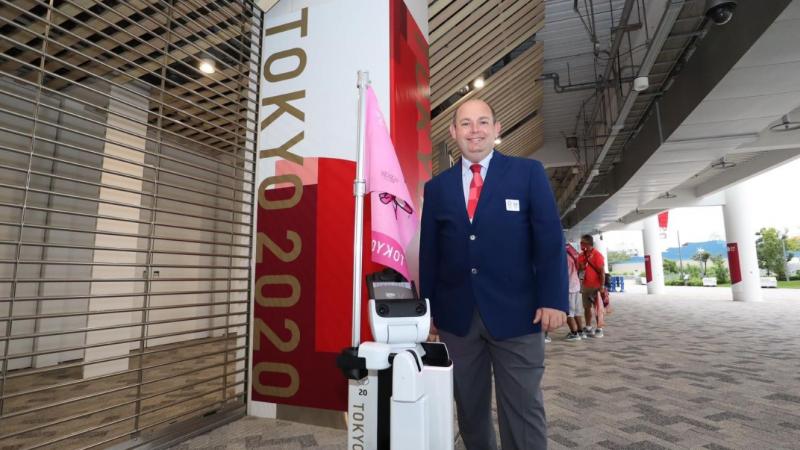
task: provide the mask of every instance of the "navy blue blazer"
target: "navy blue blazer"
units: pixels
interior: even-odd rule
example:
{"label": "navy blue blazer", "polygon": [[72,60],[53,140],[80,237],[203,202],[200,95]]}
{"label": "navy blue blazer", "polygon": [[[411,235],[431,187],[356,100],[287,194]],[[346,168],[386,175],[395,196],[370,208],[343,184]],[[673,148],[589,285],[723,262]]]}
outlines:
{"label": "navy blue blazer", "polygon": [[487,329],[495,339],[505,339],[541,331],[540,326],[532,323],[536,310],[541,306],[568,311],[568,281],[562,229],[552,190],[542,164],[535,160],[505,156],[495,151],[490,161],[473,221],[469,221],[463,192],[462,167],[459,163],[427,182],[425,186],[422,216],[420,254],[420,281],[421,297],[430,299],[432,318],[439,329],[461,336],[467,335],[476,306]]}

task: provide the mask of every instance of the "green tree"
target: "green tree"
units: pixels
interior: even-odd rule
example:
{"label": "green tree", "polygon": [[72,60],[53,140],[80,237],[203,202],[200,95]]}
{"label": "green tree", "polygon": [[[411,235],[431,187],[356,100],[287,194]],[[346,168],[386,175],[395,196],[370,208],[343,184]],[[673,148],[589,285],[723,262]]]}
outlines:
{"label": "green tree", "polygon": [[796,252],[800,252],[800,236],[794,236],[792,237],[787,237],[786,240],[786,251],[789,252],[789,251]]}
{"label": "green tree", "polygon": [[725,267],[725,259],[721,256],[711,256],[712,266],[711,272],[716,278],[718,283],[722,284],[730,282],[729,270]]}
{"label": "green tree", "polygon": [[684,270],[686,274],[687,274],[692,278],[700,278],[701,274],[701,272],[700,267],[690,264],[685,264],[684,266],[685,270]]}
{"label": "green tree", "polygon": [[709,252],[702,249],[698,249],[696,253],[692,257],[692,259],[701,263],[703,267],[703,276],[706,276],[707,262],[711,256]]}
{"label": "green tree", "polygon": [[780,278],[785,277],[785,264],[782,240],[786,237],[779,234],[778,230],[771,228],[763,228],[755,234],[759,237],[756,242],[757,256],[759,267],[767,270],[768,275],[774,273]]}
{"label": "green tree", "polygon": [[678,265],[675,261],[667,259],[663,259],[663,267],[665,272],[668,273],[676,273],[676,275],[679,271]]}

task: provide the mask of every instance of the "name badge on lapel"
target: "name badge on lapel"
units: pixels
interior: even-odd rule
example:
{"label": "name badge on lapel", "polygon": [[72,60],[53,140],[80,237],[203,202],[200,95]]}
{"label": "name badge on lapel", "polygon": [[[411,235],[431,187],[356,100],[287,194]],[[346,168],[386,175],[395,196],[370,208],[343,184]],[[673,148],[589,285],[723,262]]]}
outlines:
{"label": "name badge on lapel", "polygon": [[505,200],[506,204],[506,210],[509,211],[520,211],[520,207],[519,200],[515,199],[507,199]]}

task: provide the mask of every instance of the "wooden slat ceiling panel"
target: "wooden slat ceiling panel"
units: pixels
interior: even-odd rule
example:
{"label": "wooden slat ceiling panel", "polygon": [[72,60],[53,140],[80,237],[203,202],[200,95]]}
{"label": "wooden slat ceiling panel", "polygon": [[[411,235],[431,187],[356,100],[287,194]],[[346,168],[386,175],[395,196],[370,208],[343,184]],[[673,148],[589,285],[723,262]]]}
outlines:
{"label": "wooden slat ceiling panel", "polygon": [[[534,84],[536,78],[541,71],[543,48],[542,44],[536,44],[492,76],[483,89],[470,92],[432,119],[431,130],[431,140],[434,144],[444,141],[448,136],[448,128],[454,111],[467,100],[477,97],[487,100],[494,106],[494,101],[505,92],[519,89],[521,85]],[[512,126],[514,123],[507,122],[504,117],[502,122],[504,126]],[[495,107],[499,115],[504,112],[501,108]],[[523,78],[524,82],[520,83]]]}
{"label": "wooden slat ceiling panel", "polygon": [[[539,116],[535,116],[506,137],[505,136],[497,148],[505,154],[513,156],[526,157],[531,155],[540,148],[544,141],[543,127],[544,123],[543,117]],[[439,173],[447,167],[439,167],[437,159],[433,159],[433,169],[434,173]],[[457,148],[452,148],[451,155],[456,161],[459,157]]]}
{"label": "wooden slat ceiling panel", "polygon": [[511,135],[504,137],[502,142],[497,146],[498,150],[508,155],[526,157],[535,152],[541,145],[543,141],[543,129],[544,119],[540,116],[536,116],[515,130]]}
{"label": "wooden slat ceiling panel", "polygon": [[[491,1],[483,2],[476,1],[469,4],[473,7],[466,9],[462,9],[461,12],[473,12],[475,13],[465,18],[461,14],[453,16],[443,25],[435,29],[431,34],[430,38],[432,42],[457,42],[469,34],[479,33],[483,29],[493,20],[498,19],[491,11],[497,7]],[[432,66],[440,63],[447,58],[454,58],[455,57],[450,50],[450,45],[446,46],[432,46],[430,50],[429,59],[429,64]]]}
{"label": "wooden slat ceiling panel", "polygon": [[[481,98],[487,101],[495,108],[497,115],[497,119],[502,125],[501,133],[502,139],[506,139],[506,132],[502,130],[509,130],[534,111],[538,111],[542,104],[543,100],[543,87],[542,83],[534,83],[535,77],[529,77],[528,83],[521,83],[517,88],[506,91],[503,96],[482,96]],[[451,154],[458,157],[458,149],[451,145]],[[449,139],[449,132],[445,134],[444,139]],[[540,71],[541,69],[541,64],[537,64]],[[450,117],[447,121],[449,127]]]}
{"label": "wooden slat ceiling panel", "polygon": [[[50,15],[50,40],[46,49],[45,72],[45,87],[56,92],[72,88],[91,79],[99,79],[122,85],[147,78],[155,88],[165,82],[164,97],[151,102],[151,122],[157,122],[159,115],[165,130],[221,151],[229,151],[244,144],[243,128],[255,125],[246,121],[242,103],[251,93],[249,36],[242,36],[243,5],[236,2],[211,2],[203,0],[184,0],[172,3],[162,0],[131,0],[110,6],[91,0],[64,0],[52,9]],[[5,29],[0,44],[0,71],[31,82],[38,82],[42,47],[41,38],[47,30],[48,2],[35,0],[16,0],[0,4],[0,25]],[[198,76],[196,67],[200,59],[207,58],[212,51],[224,56],[215,58],[217,69],[216,74]],[[162,68],[166,62],[166,79],[162,79]],[[164,50],[168,45],[169,52],[165,57]]]}
{"label": "wooden slat ceiling panel", "polygon": [[[504,130],[509,130],[540,109],[543,101],[544,87],[542,83],[536,81],[543,69],[543,43],[536,43],[489,78],[485,87],[479,90],[473,90],[433,118],[431,126],[431,140],[435,149],[443,143],[447,143],[451,154],[454,158],[458,158],[458,149],[450,142],[449,127],[454,111],[463,103],[473,98],[483,99],[492,105]],[[526,156],[539,148],[544,137],[534,133],[542,133],[542,127],[524,124],[507,137],[502,130],[503,142],[498,148],[507,153],[511,151],[520,156]],[[438,173],[445,168],[438,167],[437,160],[434,159],[434,173]],[[519,136],[529,139],[527,143],[517,141]],[[541,118],[536,116],[530,122],[537,120],[541,123]]]}
{"label": "wooden slat ceiling panel", "polygon": [[472,6],[473,10],[481,3],[469,0],[458,0],[456,1],[449,1],[437,2],[442,5],[442,9],[434,11],[429,7],[429,19],[428,28],[431,30],[437,29],[437,33],[444,29],[441,25],[456,13]]}
{"label": "wooden slat ceiling panel", "polygon": [[[89,0],[64,0],[52,11],[50,32],[58,35],[57,43],[50,46],[44,68],[51,75],[46,78],[48,89],[59,90],[94,77],[121,84],[149,76],[160,79],[164,60],[169,65],[163,102],[152,102],[151,107],[154,116],[161,115],[164,130],[217,147],[230,148],[241,144],[241,128],[246,125],[240,114],[242,99],[250,94],[248,36],[242,37],[238,17],[242,12],[239,4],[189,0],[171,3],[164,0],[130,0],[111,7]],[[544,0],[435,0],[429,4],[432,107],[437,106],[543,27]],[[34,82],[37,78],[41,47],[40,37],[47,29],[45,14],[48,2],[36,0],[16,0],[1,7],[2,25],[9,25],[0,39],[0,51],[10,57],[0,61],[0,70]],[[530,53],[520,57],[492,77],[487,87],[478,94],[491,102],[498,111],[498,117],[507,129],[524,117],[530,116],[540,105],[540,88],[533,81],[541,70],[541,45],[536,45]],[[191,77],[186,74],[209,50],[224,50],[228,58],[219,60],[217,73],[210,77]],[[450,111],[433,121],[433,143],[446,138]],[[170,17],[179,22],[179,26],[167,27]],[[162,55],[164,47],[169,45],[169,56]]]}
{"label": "wooden slat ceiling panel", "polygon": [[439,13],[442,9],[448,6],[451,2],[451,0],[429,0],[429,17],[432,17]]}
{"label": "wooden slat ceiling panel", "polygon": [[524,85],[517,92],[520,96],[515,98],[514,93],[498,102],[499,107],[504,107],[508,112],[506,122],[509,126],[504,125],[507,130],[520,122],[534,111],[538,112],[543,103],[544,87],[543,83],[534,83],[532,79],[531,82]]}
{"label": "wooden slat ceiling panel", "polygon": [[[469,7],[462,9],[481,13],[471,14],[455,13],[443,20],[432,14],[434,3],[429,10],[431,21],[435,21],[439,26],[430,28],[431,44],[430,48],[431,62],[431,106],[436,107],[466,84],[480,75],[499,59],[542,28],[544,23],[544,0],[493,0],[479,1],[469,2]],[[450,9],[442,8],[439,13],[446,16]]]}

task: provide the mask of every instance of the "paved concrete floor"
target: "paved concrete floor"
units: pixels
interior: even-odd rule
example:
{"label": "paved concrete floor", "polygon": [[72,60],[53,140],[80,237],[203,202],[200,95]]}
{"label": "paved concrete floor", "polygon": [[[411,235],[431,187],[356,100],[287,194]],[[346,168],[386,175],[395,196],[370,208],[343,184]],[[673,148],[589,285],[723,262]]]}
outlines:
{"label": "paved concrete floor", "polygon": [[[550,448],[667,449],[701,448],[710,449],[800,449],[800,305],[800,290],[764,290],[764,303],[733,303],[728,288],[668,287],[664,296],[646,296],[643,286],[628,286],[628,292],[613,295],[614,314],[608,318],[605,338],[576,342],[562,341],[564,331],[555,332],[547,350],[547,368],[543,385],[549,426]],[[345,431],[248,417],[183,443],[175,449],[345,449]]]}

